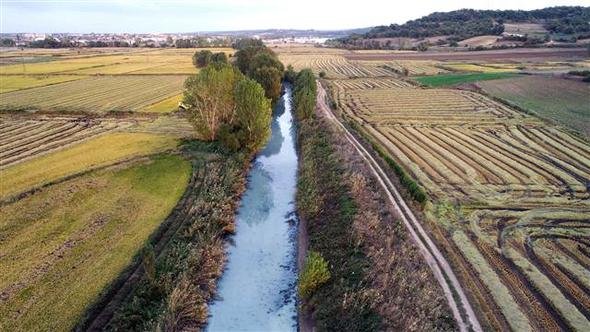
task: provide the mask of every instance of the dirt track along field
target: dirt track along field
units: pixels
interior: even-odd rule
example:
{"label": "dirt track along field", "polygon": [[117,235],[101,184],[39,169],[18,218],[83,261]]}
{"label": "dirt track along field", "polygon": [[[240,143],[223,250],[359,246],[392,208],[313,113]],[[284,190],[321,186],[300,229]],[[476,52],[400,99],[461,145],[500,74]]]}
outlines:
{"label": "dirt track along field", "polygon": [[[468,294],[485,329],[499,329],[504,325],[516,330],[561,329],[583,330],[589,323],[588,302],[590,298],[590,282],[587,277],[590,234],[587,227],[590,220],[590,146],[587,142],[537,118],[475,92],[449,89],[422,89],[407,83],[406,78],[394,75],[387,78],[359,77],[350,79],[328,76],[326,82],[336,105],[343,116],[359,124],[362,132],[387,150],[390,155],[425,188],[430,199],[424,210],[424,221],[448,260]],[[347,52],[344,57],[358,66],[366,66],[371,58]],[[575,55],[561,50],[554,53],[545,50],[533,52],[535,57],[547,57]],[[503,62],[504,56],[529,57],[523,50],[498,57]],[[497,52],[487,52],[481,56],[493,58]],[[405,59],[403,54],[396,54],[395,58]],[[494,84],[503,80],[479,83]]]}

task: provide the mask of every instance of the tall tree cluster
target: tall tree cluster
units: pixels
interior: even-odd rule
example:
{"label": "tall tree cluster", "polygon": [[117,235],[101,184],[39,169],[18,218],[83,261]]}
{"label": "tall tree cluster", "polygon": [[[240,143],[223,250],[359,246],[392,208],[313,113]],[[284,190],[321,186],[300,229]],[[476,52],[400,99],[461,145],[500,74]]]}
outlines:
{"label": "tall tree cluster", "polygon": [[205,67],[196,75],[189,77],[185,82],[185,89],[183,102],[187,110],[189,120],[201,138],[208,141],[219,140],[224,146],[235,151],[242,150],[253,153],[262,148],[270,136],[271,102],[265,95],[263,87],[255,81],[245,76],[235,67],[228,64],[212,63]]}
{"label": "tall tree cluster", "polygon": [[281,84],[283,77],[284,67],[274,52],[265,46],[260,40],[250,39],[244,39],[235,43],[234,47],[238,50],[235,54],[236,60],[236,65],[242,73],[260,83],[264,89],[266,97],[274,101],[279,99],[281,92]]}
{"label": "tall tree cluster", "polygon": [[214,53],[209,50],[202,50],[194,53],[192,59],[193,65],[197,68],[203,68],[211,64],[218,66],[228,63],[227,55],[223,52]]}

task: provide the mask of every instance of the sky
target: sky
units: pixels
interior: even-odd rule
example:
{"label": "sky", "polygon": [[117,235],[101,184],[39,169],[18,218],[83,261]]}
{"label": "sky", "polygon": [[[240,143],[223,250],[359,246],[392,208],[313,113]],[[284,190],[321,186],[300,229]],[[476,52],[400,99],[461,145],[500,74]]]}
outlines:
{"label": "sky", "polygon": [[562,5],[575,5],[590,6],[590,0],[468,0],[363,0],[359,1],[335,0],[289,0],[285,1],[269,0],[153,0],[0,0],[0,32],[6,33],[17,32],[57,33],[62,32],[82,33],[95,32],[123,32],[140,33],[218,31],[277,28],[284,29],[306,29],[329,30],[359,28],[400,23],[423,16],[435,11],[449,11],[467,7],[477,9],[534,9]]}

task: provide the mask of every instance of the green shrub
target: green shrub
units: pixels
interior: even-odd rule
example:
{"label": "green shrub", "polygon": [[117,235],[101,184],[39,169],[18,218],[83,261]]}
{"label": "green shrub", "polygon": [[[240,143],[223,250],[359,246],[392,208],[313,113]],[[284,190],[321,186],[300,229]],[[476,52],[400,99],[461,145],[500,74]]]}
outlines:
{"label": "green shrub", "polygon": [[297,75],[294,86],[293,99],[296,114],[299,120],[309,118],[314,112],[316,104],[317,90],[317,86],[313,72],[309,69],[303,69]]}
{"label": "green shrub", "polygon": [[330,279],[331,275],[329,271],[327,262],[318,252],[310,251],[306,260],[304,269],[300,275],[298,289],[300,297],[307,298],[313,294],[315,290]]}

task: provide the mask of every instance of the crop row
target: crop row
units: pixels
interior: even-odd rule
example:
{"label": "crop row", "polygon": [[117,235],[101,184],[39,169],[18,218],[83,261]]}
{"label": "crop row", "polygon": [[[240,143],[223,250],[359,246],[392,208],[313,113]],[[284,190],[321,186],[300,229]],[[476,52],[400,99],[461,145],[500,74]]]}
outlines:
{"label": "crop row", "polygon": [[4,168],[11,165],[18,163],[36,156],[60,149],[77,142],[91,138],[119,127],[120,126],[111,122],[68,120],[27,120],[25,121],[3,121],[0,125],[0,168]]}
{"label": "crop row", "polygon": [[478,124],[487,123],[501,123],[506,119],[533,121],[523,115],[496,102],[471,92],[446,89],[383,88],[374,89],[339,91],[337,97],[346,112],[352,113],[372,123],[387,124],[404,123],[427,124],[455,124],[474,123]]}
{"label": "crop row", "polygon": [[[457,220],[453,221],[435,211],[432,216],[439,221],[433,228],[448,255],[468,286],[479,285],[469,291],[487,318],[487,326],[501,327],[505,324],[516,330],[546,330],[575,329],[590,324],[587,310],[590,282],[587,277],[590,266],[590,204],[590,145],[566,132],[480,94],[468,91],[445,89],[424,89],[410,86],[394,78],[342,75],[350,78],[328,80],[335,103],[347,117],[357,122],[362,131],[379,143],[385,152],[427,191],[435,206],[447,202],[457,207]],[[351,61],[343,66],[386,69],[397,75],[436,74],[444,71],[437,62],[415,62],[411,68],[409,61]],[[537,235],[556,238],[556,234],[574,236],[575,240],[559,238],[555,245],[541,251],[534,257],[526,252],[527,239]],[[495,307],[483,302],[495,300]]]}
{"label": "crop row", "polygon": [[94,77],[47,86],[2,94],[0,101],[0,110],[37,109],[46,110],[103,112],[110,111],[130,111],[137,110],[167,98],[177,95],[181,92],[185,76],[112,76],[110,77]]}
{"label": "crop row", "polygon": [[361,77],[393,77],[397,75],[392,71],[382,67],[365,65],[356,62],[350,61],[341,56],[335,55],[318,55],[314,56],[302,55],[293,55],[281,54],[280,57],[283,62],[288,65],[292,65],[296,70],[300,70],[304,68],[311,68],[317,74],[324,72],[327,78],[338,79]]}

